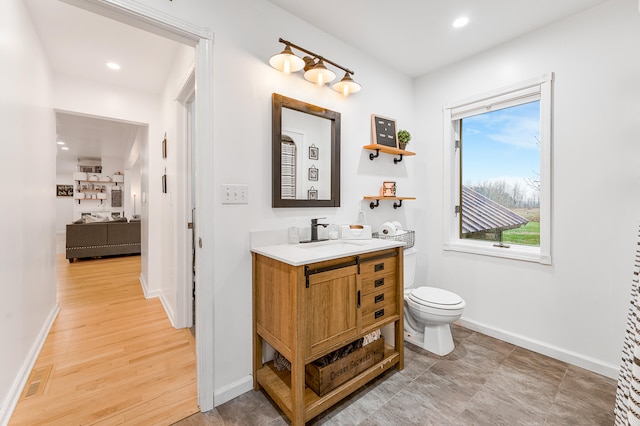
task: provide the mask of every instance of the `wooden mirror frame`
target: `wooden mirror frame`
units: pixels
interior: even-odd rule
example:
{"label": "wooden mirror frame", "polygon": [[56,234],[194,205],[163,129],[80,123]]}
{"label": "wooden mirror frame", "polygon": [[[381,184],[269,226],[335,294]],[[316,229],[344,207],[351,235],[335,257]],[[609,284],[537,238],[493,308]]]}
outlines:
{"label": "wooden mirror frame", "polygon": [[[340,149],[341,117],[340,113],[274,93],[272,99],[272,208],[318,207],[340,207]],[[326,119],[331,121],[331,198],[324,200],[292,199],[282,199],[281,191],[282,185],[281,164],[282,108],[287,108]]]}

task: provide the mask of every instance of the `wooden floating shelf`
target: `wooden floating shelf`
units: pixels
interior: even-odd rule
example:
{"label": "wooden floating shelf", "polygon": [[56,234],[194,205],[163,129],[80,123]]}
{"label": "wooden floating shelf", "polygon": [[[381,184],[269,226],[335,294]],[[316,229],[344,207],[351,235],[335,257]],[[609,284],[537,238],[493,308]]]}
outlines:
{"label": "wooden floating shelf", "polygon": [[399,158],[394,158],[394,163],[402,162],[403,156],[410,156],[417,155],[413,152],[404,150],[379,144],[372,144],[368,145],[364,145],[364,149],[375,151],[377,152],[374,155],[373,153],[369,154],[370,161],[372,161],[379,156],[380,152],[381,152],[393,155],[399,155]]}
{"label": "wooden floating shelf", "polygon": [[397,197],[375,196],[364,196],[364,200],[376,200],[375,204],[373,201],[370,204],[370,208],[373,209],[379,206],[379,200],[393,200],[398,202],[394,202],[394,210],[402,206],[402,200],[415,200],[417,197]]}
{"label": "wooden floating shelf", "polygon": [[87,182],[97,184],[117,184],[122,182],[106,181],[87,180],[78,180],[78,182]]}

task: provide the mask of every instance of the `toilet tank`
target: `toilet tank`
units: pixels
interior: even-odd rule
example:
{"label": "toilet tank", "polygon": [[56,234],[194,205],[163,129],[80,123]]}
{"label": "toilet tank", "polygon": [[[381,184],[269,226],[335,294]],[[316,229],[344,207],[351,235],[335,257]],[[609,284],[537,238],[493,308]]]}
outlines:
{"label": "toilet tank", "polygon": [[404,249],[404,288],[406,289],[414,287],[415,282],[415,278],[417,263],[417,250],[414,248]]}

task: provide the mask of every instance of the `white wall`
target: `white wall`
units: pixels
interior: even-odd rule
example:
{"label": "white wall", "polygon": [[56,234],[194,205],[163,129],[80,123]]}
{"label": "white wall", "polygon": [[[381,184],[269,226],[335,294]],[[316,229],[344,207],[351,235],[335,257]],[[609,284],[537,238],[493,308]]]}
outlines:
{"label": "white wall", "polygon": [[56,211],[54,158],[56,154],[54,114],[50,107],[51,87],[51,72],[36,34],[21,0],[5,0],[0,17],[0,66],[2,73],[0,80],[0,126],[3,136],[3,152],[0,158],[0,177],[5,184],[4,194],[1,199],[0,244],[0,336],[2,343],[0,354],[0,425],[6,423],[37,354],[38,345],[42,344],[48,328],[57,311],[55,289],[55,242],[56,220],[52,212]]}
{"label": "white wall", "polygon": [[[213,282],[203,284],[214,286],[214,369],[215,405],[223,402],[226,391],[249,384],[251,369],[251,263],[249,248],[249,229],[284,229],[292,223],[307,226],[311,217],[327,217],[329,221],[345,223],[354,222],[363,195],[376,194],[383,180],[397,179],[400,193],[411,195],[416,187],[412,179],[414,164],[406,160],[396,166],[389,155],[372,162],[361,147],[370,143],[370,115],[374,113],[398,119],[403,128],[412,128],[413,109],[411,80],[307,24],[263,0],[174,2],[160,3],[150,0],[143,0],[142,3],[199,25],[211,28],[214,34],[214,117],[214,182],[200,182],[208,186],[214,197],[214,258],[205,261],[213,262],[214,272]],[[342,164],[341,207],[316,209],[271,209],[271,96],[273,92],[342,112]],[[277,41],[281,36],[357,71],[354,77],[364,87],[361,92],[346,98],[328,88],[320,88],[305,81],[300,74],[287,76],[271,68],[268,63],[269,57],[283,48]],[[244,183],[249,185],[249,205],[221,205],[220,186],[225,183]],[[393,210],[390,204],[373,211],[366,209],[370,222],[378,225],[388,219],[408,221],[409,209]]]}
{"label": "white wall", "polygon": [[[77,203],[72,197],[56,197],[55,205],[56,207],[56,233],[66,233],[66,224],[73,222],[73,216],[74,208]],[[75,191],[76,183],[73,179],[73,175],[63,174],[56,174],[56,185],[74,185],[74,193]]]}
{"label": "white wall", "polygon": [[[598,7],[421,78],[416,81],[416,117],[418,136],[425,148],[416,159],[416,180],[426,188],[417,204],[425,211],[420,217],[417,238],[421,256],[418,278],[427,284],[441,286],[459,294],[468,302],[462,319],[473,326],[614,377],[620,360],[628,306],[640,206],[638,172],[640,164],[640,120],[640,64],[637,53],[640,49],[640,16],[632,0],[614,0]],[[443,197],[442,104],[533,77],[549,71],[555,72],[553,115],[553,143],[552,266],[442,251]]]}

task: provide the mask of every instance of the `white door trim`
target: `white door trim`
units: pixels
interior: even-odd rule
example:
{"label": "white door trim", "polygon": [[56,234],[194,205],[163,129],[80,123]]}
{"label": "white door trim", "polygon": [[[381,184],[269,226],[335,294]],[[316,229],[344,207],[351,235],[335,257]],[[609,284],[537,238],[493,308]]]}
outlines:
{"label": "white door trim", "polygon": [[191,151],[192,147],[192,118],[187,106],[188,102],[195,102],[195,70],[193,67],[176,97],[176,122],[177,126],[176,133],[177,138],[183,142],[177,147],[177,158],[176,189],[175,223],[176,267],[175,281],[176,295],[176,309],[174,319],[174,327],[179,328],[191,327],[193,320],[193,308],[192,285],[193,281],[192,254],[192,230],[187,228],[187,223],[192,221],[192,204],[191,189],[193,184],[192,175]]}
{"label": "white door trim", "polygon": [[118,21],[195,47],[196,96],[195,101],[196,108],[195,151],[195,175],[199,178],[194,182],[196,214],[195,221],[198,225],[196,232],[196,241],[202,241],[202,246],[197,245],[196,254],[197,269],[196,274],[196,342],[198,390],[198,401],[201,411],[208,411],[214,408],[213,370],[213,276],[213,229],[214,213],[211,187],[215,187],[213,172],[213,76],[213,36],[210,29],[183,20],[132,0],[62,0],[68,3]]}

